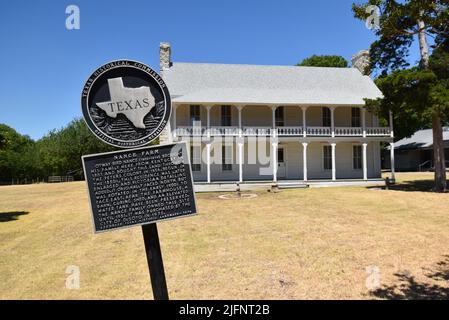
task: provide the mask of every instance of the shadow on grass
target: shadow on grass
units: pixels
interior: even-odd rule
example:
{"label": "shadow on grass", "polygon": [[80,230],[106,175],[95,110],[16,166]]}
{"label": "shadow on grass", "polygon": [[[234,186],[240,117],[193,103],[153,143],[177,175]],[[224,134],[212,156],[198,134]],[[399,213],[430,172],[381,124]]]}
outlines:
{"label": "shadow on grass", "polygon": [[371,295],[378,298],[396,300],[406,299],[415,300],[444,300],[449,299],[449,288],[448,284],[449,276],[449,255],[446,255],[443,261],[437,262],[435,269],[426,275],[427,278],[435,284],[432,284],[416,281],[414,277],[407,272],[401,272],[394,275],[397,277],[398,283],[389,286],[385,286],[370,292]]}
{"label": "shadow on grass", "polygon": [[12,212],[0,212],[0,222],[6,222],[18,220],[19,215],[20,216],[29,214],[29,212],[23,211],[16,211]]}
{"label": "shadow on grass", "polygon": [[[382,190],[393,190],[397,191],[420,192],[433,192],[434,184],[434,180],[413,180],[411,181],[402,181],[392,185],[381,187]],[[379,189],[379,187],[367,187],[370,189]],[[449,186],[449,181],[447,183]]]}

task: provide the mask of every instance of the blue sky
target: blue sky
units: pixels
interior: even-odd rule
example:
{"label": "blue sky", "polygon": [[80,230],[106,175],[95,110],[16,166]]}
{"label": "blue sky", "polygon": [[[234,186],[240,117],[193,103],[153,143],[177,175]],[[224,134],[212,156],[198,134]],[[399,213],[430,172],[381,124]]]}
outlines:
{"label": "blue sky", "polygon": [[[182,62],[234,63],[292,65],[313,54],[339,54],[350,60],[351,55],[362,49],[368,48],[374,38],[372,32],[365,27],[364,23],[353,18],[351,10],[352,0],[277,1],[251,0],[231,0],[221,1],[201,0],[179,1],[128,0],[124,1],[62,1],[48,0],[32,1],[26,0],[10,1],[2,0],[0,10],[0,123],[5,123],[37,140],[52,129],[62,127],[74,118],[81,116],[80,105],[80,93],[85,80],[95,68],[109,61],[122,58],[139,60],[158,70],[158,50],[160,41],[169,41],[172,46],[172,60]],[[81,30],[69,30],[65,29],[66,7],[73,3],[80,8]]]}

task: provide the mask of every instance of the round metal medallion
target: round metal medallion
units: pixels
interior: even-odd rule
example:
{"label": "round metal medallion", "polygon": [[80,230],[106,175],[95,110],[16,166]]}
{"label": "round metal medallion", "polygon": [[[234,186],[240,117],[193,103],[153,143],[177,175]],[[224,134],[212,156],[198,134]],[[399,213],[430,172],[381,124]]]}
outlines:
{"label": "round metal medallion", "polygon": [[97,69],[89,78],[83,88],[81,99],[82,112],[89,129],[100,139],[109,144],[124,148],[133,148],[142,146],[157,138],[165,127],[169,120],[171,112],[171,102],[169,92],[165,83],[159,74],[143,63],[130,60],[117,60],[106,64]]}

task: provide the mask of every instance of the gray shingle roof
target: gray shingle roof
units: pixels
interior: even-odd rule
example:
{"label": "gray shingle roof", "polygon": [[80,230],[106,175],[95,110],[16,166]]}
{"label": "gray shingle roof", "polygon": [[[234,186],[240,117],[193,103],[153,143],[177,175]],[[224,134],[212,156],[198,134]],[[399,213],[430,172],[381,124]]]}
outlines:
{"label": "gray shingle roof", "polygon": [[273,104],[286,105],[290,104],[309,105],[364,105],[364,98],[375,98],[383,96],[370,77],[362,75],[356,68],[334,68],[283,66],[270,66],[223,64],[182,63],[175,63],[168,69],[163,71],[163,77],[168,86],[173,102],[178,103],[257,104]]}
{"label": "gray shingle roof", "polygon": [[[418,149],[432,148],[433,144],[433,138],[432,129],[423,129],[425,130],[420,130],[416,132],[410,137],[401,139],[395,143],[395,149],[402,150],[409,149],[407,150]],[[449,147],[449,127],[443,128],[443,139],[446,145]]]}

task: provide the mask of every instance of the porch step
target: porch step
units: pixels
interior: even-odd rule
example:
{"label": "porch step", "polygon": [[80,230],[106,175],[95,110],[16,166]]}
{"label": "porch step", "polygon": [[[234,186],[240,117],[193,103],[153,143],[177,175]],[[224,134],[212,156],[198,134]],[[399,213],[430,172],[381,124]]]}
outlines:
{"label": "porch step", "polygon": [[279,183],[278,186],[279,189],[285,189],[302,188],[309,188],[309,184],[303,183],[297,183],[291,182],[293,183]]}
{"label": "porch step", "polygon": [[195,184],[194,187],[194,191],[197,192],[233,192],[237,191],[237,186],[236,184],[226,183],[224,184],[218,183],[216,184]]}
{"label": "porch step", "polygon": [[[277,185],[278,190],[279,189],[307,188],[310,185],[300,182],[288,182],[284,183],[280,183],[276,184],[272,183],[240,183],[240,191],[244,192],[251,191],[257,191],[270,190]],[[238,191],[238,185],[235,183],[210,183],[212,184],[196,183],[194,189],[195,187],[195,192],[234,192]]]}

